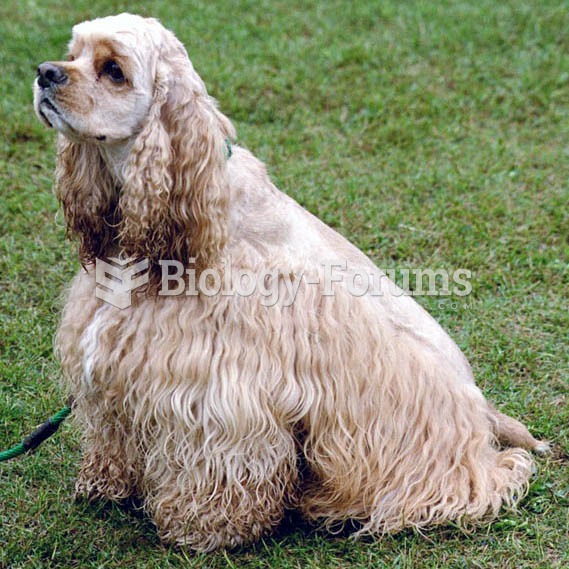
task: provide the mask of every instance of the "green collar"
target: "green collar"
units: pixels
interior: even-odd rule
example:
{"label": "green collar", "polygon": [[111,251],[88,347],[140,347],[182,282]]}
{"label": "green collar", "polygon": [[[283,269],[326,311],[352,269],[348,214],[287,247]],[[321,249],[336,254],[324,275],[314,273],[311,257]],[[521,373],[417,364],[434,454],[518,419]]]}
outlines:
{"label": "green collar", "polygon": [[233,153],[232,144],[229,138],[226,138],[225,141],[226,159],[230,159]]}

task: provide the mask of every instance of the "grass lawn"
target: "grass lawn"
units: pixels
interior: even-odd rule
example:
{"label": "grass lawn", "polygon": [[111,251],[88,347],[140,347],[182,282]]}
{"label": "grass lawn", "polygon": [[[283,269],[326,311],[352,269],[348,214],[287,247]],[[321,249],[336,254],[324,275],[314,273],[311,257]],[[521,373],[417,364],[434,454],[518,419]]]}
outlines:
{"label": "grass lawn", "polygon": [[74,246],[65,241],[61,216],[51,190],[54,159],[54,134],[40,125],[33,114],[31,87],[38,62],[62,57],[74,22],[125,10],[157,16],[185,42],[194,65],[237,128],[240,142],[265,161],[277,185],[360,247],[383,268],[466,268],[472,271],[473,294],[463,298],[422,297],[418,299],[452,335],[473,364],[479,385],[500,409],[524,421],[537,436],[554,442],[554,454],[537,460],[538,471],[526,499],[515,512],[507,512],[496,522],[469,534],[449,526],[419,534],[410,531],[376,541],[326,535],[292,517],[274,536],[247,550],[203,556],[161,546],[147,518],[112,505],[73,503],[72,492],[80,455],[78,434],[70,422],[34,455],[0,465],[0,568],[323,568],[544,568],[569,566],[569,340],[569,4],[553,0],[403,1],[316,2],[255,0],[117,2],[109,0],[4,0],[0,7],[0,193],[0,451],[17,442],[37,424],[64,405],[51,346],[64,288],[78,267]]}

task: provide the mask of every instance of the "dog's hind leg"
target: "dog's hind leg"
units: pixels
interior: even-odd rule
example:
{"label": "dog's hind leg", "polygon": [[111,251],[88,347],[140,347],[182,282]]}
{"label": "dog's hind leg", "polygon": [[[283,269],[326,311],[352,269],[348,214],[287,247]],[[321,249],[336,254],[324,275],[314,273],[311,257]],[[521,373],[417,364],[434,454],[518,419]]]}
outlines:
{"label": "dog's hind leg", "polygon": [[[405,527],[423,527],[447,522],[470,523],[495,517],[501,508],[515,506],[526,492],[533,468],[533,460],[524,448],[497,449],[495,445],[495,427],[487,402],[478,388],[470,382],[457,380],[457,371],[427,342],[420,337],[400,334],[391,336],[372,329],[368,337],[381,338],[381,342],[368,342],[358,330],[344,327],[342,337],[321,330],[317,354],[339,354],[347,365],[341,366],[330,357],[320,357],[314,366],[314,381],[320,394],[305,421],[304,453],[312,478],[303,499],[302,508],[306,516],[333,528],[339,523],[355,520],[362,524],[361,533],[381,534],[398,531]],[[503,421],[500,425],[513,426],[517,423]]]}

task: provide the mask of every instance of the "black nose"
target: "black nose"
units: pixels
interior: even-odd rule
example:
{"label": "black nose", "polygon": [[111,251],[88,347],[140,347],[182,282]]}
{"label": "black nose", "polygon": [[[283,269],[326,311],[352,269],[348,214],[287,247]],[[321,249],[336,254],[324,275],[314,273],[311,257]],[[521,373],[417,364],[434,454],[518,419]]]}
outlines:
{"label": "black nose", "polygon": [[38,79],[38,83],[40,87],[45,88],[55,85],[61,84],[67,81],[67,76],[63,68],[49,62],[44,62],[39,66],[37,71]]}

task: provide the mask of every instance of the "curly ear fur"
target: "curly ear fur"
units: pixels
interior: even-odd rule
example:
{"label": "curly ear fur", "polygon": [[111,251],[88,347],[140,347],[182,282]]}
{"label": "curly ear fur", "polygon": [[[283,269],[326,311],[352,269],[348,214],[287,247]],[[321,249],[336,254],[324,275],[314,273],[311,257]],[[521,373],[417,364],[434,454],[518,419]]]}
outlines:
{"label": "curly ear fur", "polygon": [[215,101],[207,94],[204,84],[194,70],[181,43],[169,31],[167,41],[163,43],[156,70],[154,101],[143,129],[133,145],[124,173],[125,179],[119,202],[120,220],[119,234],[121,247],[128,256],[149,258],[155,265],[158,259],[175,259],[184,262],[194,256],[199,267],[211,266],[216,263],[226,241],[227,191],[225,173],[225,139],[234,135],[234,130],[230,122],[217,108]]}
{"label": "curly ear fur", "polygon": [[118,192],[98,148],[93,144],[73,142],[61,135],[58,139],[58,149],[55,193],[62,206],[66,223],[68,237],[79,237],[79,257],[83,264],[93,263],[96,257],[105,256],[115,239],[116,231],[116,203]]}

